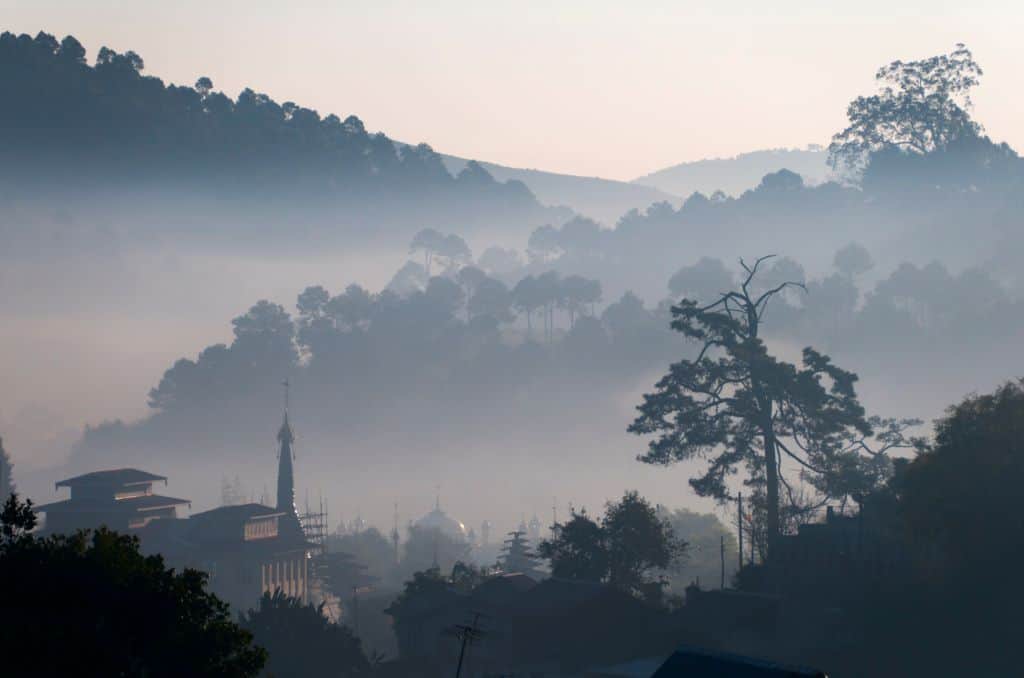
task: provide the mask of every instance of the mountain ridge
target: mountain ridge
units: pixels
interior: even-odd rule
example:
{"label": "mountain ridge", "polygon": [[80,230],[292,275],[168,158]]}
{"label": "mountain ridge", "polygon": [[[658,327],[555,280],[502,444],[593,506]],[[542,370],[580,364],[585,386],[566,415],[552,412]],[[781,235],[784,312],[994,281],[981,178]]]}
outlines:
{"label": "mountain ridge", "polygon": [[804,148],[770,148],[744,152],[731,157],[706,158],[676,164],[633,179],[630,183],[651,187],[669,193],[687,196],[697,191],[708,195],[719,189],[728,195],[737,196],[746,190],[756,187],[764,176],[782,169],[787,169],[801,175],[807,184],[814,185],[825,181],[830,177],[826,148],[811,144]]}

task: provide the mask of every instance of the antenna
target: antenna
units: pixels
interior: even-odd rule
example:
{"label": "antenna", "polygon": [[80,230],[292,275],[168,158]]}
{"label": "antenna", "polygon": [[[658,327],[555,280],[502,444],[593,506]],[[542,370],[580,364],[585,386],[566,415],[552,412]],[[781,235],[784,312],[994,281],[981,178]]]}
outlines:
{"label": "antenna", "polygon": [[286,414],[289,409],[289,397],[290,383],[287,377],[280,383],[283,387],[284,393],[284,407]]}

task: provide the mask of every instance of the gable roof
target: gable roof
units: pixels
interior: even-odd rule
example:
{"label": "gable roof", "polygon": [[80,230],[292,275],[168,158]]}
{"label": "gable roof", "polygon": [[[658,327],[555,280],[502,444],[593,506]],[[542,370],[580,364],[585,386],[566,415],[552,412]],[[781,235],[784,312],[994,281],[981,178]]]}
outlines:
{"label": "gable roof", "polygon": [[275,515],[282,515],[286,512],[258,503],[247,503],[245,504],[223,506],[193,514],[190,519],[199,521],[222,522],[241,522],[256,517],[267,517]]}
{"label": "gable roof", "polygon": [[96,471],[59,481],[55,484],[56,488],[94,485],[99,486],[107,485],[120,486],[140,484],[147,484],[159,481],[167,481],[166,477],[133,468],[122,468]]}

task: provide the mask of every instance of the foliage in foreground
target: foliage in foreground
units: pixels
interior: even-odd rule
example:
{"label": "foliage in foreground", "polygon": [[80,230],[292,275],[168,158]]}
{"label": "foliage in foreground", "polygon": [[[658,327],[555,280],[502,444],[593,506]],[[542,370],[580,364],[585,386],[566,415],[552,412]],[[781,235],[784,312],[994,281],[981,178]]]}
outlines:
{"label": "foliage in foreground", "polygon": [[180,572],[166,568],[161,556],[142,556],[137,539],[103,529],[37,538],[30,533],[37,523],[30,504],[11,495],[0,514],[0,581],[4,581],[4,630],[0,637],[0,652],[9,675],[202,676],[244,677],[257,675],[266,661],[266,651],[252,644],[252,636],[232,621],[228,605],[206,590],[207,574],[187,568]]}
{"label": "foliage in foreground", "polygon": [[348,676],[369,673],[372,664],[365,654],[360,641],[348,627],[333,622],[324,615],[323,605],[316,606],[286,595],[279,590],[273,594],[264,593],[256,609],[250,610],[241,620],[242,627],[252,633],[256,643],[268,650],[267,674],[282,678],[314,675],[323,676]]}

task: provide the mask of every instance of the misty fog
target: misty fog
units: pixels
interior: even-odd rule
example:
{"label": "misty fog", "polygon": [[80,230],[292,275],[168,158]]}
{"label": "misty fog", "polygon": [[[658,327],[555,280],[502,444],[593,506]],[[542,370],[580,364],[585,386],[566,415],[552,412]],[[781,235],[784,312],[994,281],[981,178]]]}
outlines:
{"label": "misty fog", "polygon": [[[587,220],[588,194],[537,175],[550,208],[536,202],[527,183],[497,183],[480,164],[444,165],[428,146],[395,145],[354,118],[342,122],[247,91],[235,105],[207,84],[163,90],[160,81],[138,75],[142,64],[113,53],[88,76],[115,93],[126,86],[184,107],[206,106],[206,118],[234,115],[238,138],[256,139],[253,125],[282,130],[275,145],[214,152],[192,124],[136,115],[102,156],[73,155],[52,173],[43,159],[59,158],[68,146],[51,143],[46,120],[12,112],[11,124],[28,132],[6,153],[26,170],[6,175],[0,231],[4,236],[2,313],[8,330],[0,338],[5,389],[0,401],[0,421],[24,491],[43,500],[54,476],[97,466],[153,466],[199,509],[216,505],[222,480],[237,476],[256,498],[272,480],[282,378],[292,379],[300,492],[327,499],[338,516],[358,515],[387,527],[395,500],[405,521],[428,511],[439,484],[447,507],[469,524],[487,519],[506,529],[530,514],[596,506],[629,487],[665,505],[715,508],[688,490],[686,467],[664,471],[635,463],[642,442],[624,432],[640,396],[686,347],[668,331],[667,305],[690,289],[669,290],[675,272],[711,256],[735,274],[737,258],[777,253],[815,287],[770,312],[773,348],[792,357],[807,343],[821,344],[837,362],[860,374],[859,393],[871,414],[931,419],[965,393],[989,389],[1004,379],[1022,329],[1013,323],[1007,336],[945,337],[955,348],[956,360],[928,360],[932,337],[912,338],[900,317],[878,316],[870,299],[888,296],[925,332],[965,320],[981,304],[1019,305],[1018,245],[1019,191],[975,158],[992,152],[1017,180],[1017,156],[984,140],[978,148],[952,149],[932,167],[904,178],[898,194],[887,175],[911,167],[897,158],[876,160],[860,188],[803,177],[771,162],[823,163],[821,152],[765,153],[709,163],[706,177],[699,162],[639,180],[679,190],[672,203],[636,204],[615,221]],[[552,339],[529,345],[524,314],[514,312],[486,341],[555,362],[514,383],[481,369],[455,378],[461,361],[433,339],[413,374],[387,363],[390,353],[363,353],[371,362],[348,365],[343,355],[325,378],[308,346],[284,363],[269,363],[205,404],[202,416],[148,408],[145,397],[178,358],[195,359],[206,346],[233,341],[230,321],[260,299],[279,304],[298,321],[294,299],[307,286],[324,285],[333,296],[352,283],[379,293],[406,260],[421,261],[408,247],[413,234],[430,225],[468,242],[470,257],[450,261],[440,275],[453,279],[491,246],[515,249],[517,260],[491,275],[511,290],[523,277],[554,271],[598,281],[601,297],[577,313],[607,320],[607,311],[631,291],[643,300],[645,340],[621,333],[609,358],[584,365],[557,346],[574,338],[565,310],[553,311]],[[343,156],[360,143],[376,158],[350,191],[344,171],[326,178],[307,163],[331,163],[317,143]],[[61,142],[86,153],[110,132],[98,116],[110,103],[68,99],[95,132]],[[849,281],[834,270],[833,254],[852,241],[864,247],[873,262]],[[710,195],[692,192],[729,175],[748,181],[752,162],[766,162],[763,181]],[[133,145],[149,133],[149,123],[181,138],[188,153],[163,139],[142,155]],[[831,321],[814,308],[837,303],[863,319]],[[441,314],[465,326],[459,301]],[[949,305],[929,310],[928,287]],[[427,285],[425,277],[399,290],[404,297]],[[58,60],[53,79],[72,78]],[[348,135],[322,142],[312,133]],[[23,157],[33,138],[47,140]],[[271,164],[253,164],[265,152]]]}

